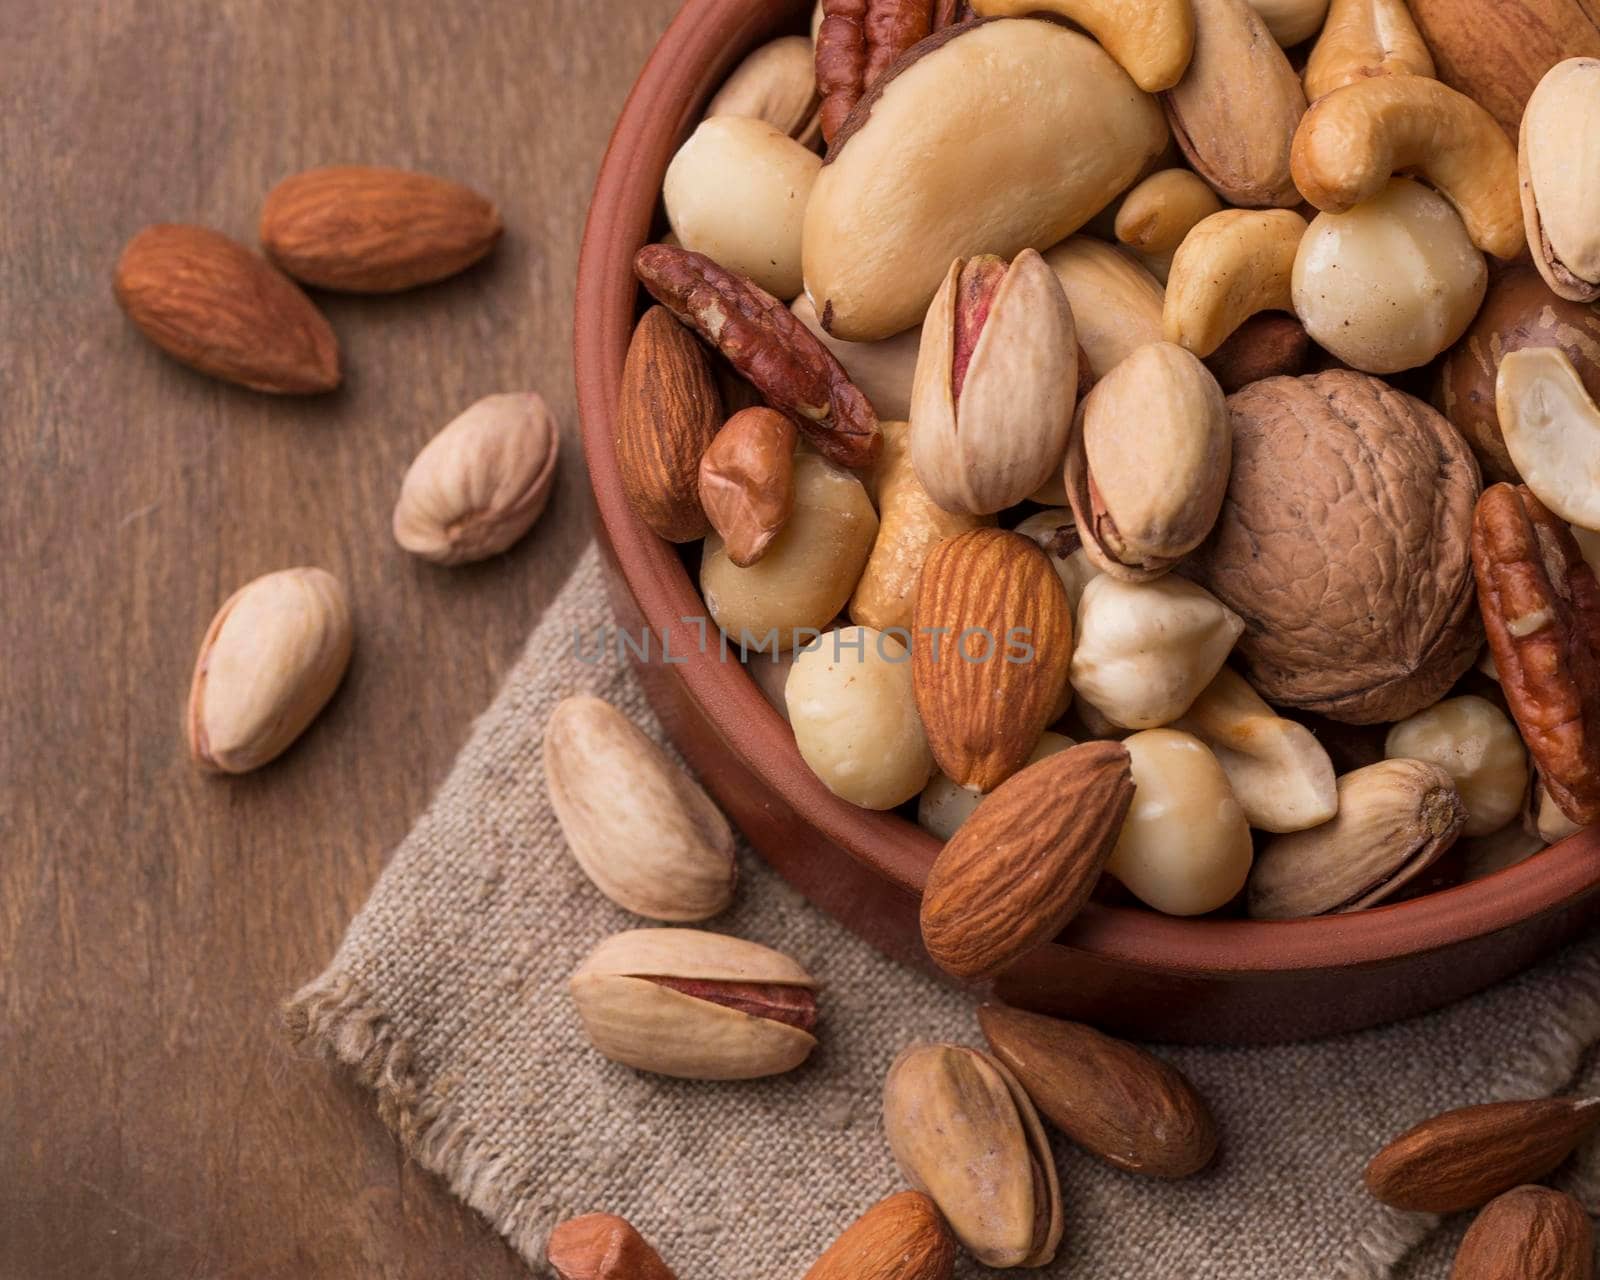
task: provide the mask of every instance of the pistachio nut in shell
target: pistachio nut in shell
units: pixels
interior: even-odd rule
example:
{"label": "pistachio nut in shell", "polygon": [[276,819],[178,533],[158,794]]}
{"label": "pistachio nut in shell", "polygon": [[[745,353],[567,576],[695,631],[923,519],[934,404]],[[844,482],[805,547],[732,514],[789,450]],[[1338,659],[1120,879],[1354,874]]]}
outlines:
{"label": "pistachio nut in shell", "polygon": [[1122,744],[1130,759],[1135,795],[1105,869],[1146,905],[1169,915],[1194,916],[1216,910],[1235,898],[1250,875],[1253,849],[1248,825],[1225,772],[1205,744],[1189,733],[1171,729],[1151,729],[1130,735]]}
{"label": "pistachio nut in shell", "polygon": [[589,1039],[604,1056],[636,1069],[682,1078],[714,1080],[750,1079],[782,1073],[804,1062],[815,1046],[816,982],[790,958],[751,941],[695,930],[662,928],[627,931],[604,940],[570,979],[569,989]]}
{"label": "pistachio nut in shell", "polygon": [[1217,1146],[1217,1128],[1208,1106],[1180,1071],[1140,1048],[1077,1023],[988,1002],[978,1009],[978,1019],[994,1056],[1018,1079],[1042,1115],[1082,1148],[1114,1167],[1151,1177],[1180,1179],[1209,1165]]}
{"label": "pistachio nut in shell", "polygon": [[1455,843],[1467,820],[1466,809],[1450,775],[1438,765],[1411,759],[1389,759],[1342,776],[1338,781],[1339,811],[1333,819],[1318,827],[1273,838],[1259,852],[1249,883],[1249,913],[1257,919],[1287,919],[1364,909],[1390,897],[1425,870]]}
{"label": "pistachio nut in shell", "polygon": [[1076,400],[1078,348],[1071,307],[1056,277],[1037,252],[1027,248],[1009,265],[991,254],[953,263],[925,318],[911,403],[911,454],[918,477],[937,504],[949,511],[988,515],[1023,501],[1060,469]]}
{"label": "pistachio nut in shell", "polygon": [[1519,176],[1525,228],[1534,263],[1553,291],[1567,299],[1587,303],[1600,298],[1600,57],[1567,58],[1546,72],[1525,107],[1519,134]]}
{"label": "pistachio nut in shell", "polygon": [[1088,556],[1109,575],[1133,582],[1159,577],[1204,539],[1215,521],[1225,495],[1231,459],[1231,431],[1224,395],[1216,380],[1197,356],[1169,342],[1139,347],[1089,392],[1075,421],[1066,463],[1066,488]]}
{"label": "pistachio nut in shell", "polygon": [[816,85],[812,42],[805,36],[791,35],[772,40],[747,55],[706,106],[706,117],[735,116],[761,119],[809,147],[820,139],[819,97]]}
{"label": "pistachio nut in shell", "polygon": [[1058,277],[1072,307],[1075,330],[1093,380],[1105,376],[1137,347],[1163,339],[1164,286],[1126,250],[1084,233],[1070,237],[1044,253],[1045,260]]}
{"label": "pistachio nut in shell", "polygon": [[239,589],[221,607],[207,629],[196,663],[186,714],[187,743],[194,762],[210,772],[243,773],[263,765],[284,751],[308,726],[335,691],[348,665],[353,643],[353,628],[346,593],[338,580],[320,568],[296,568],[267,574]]}
{"label": "pistachio nut in shell", "polygon": [[706,919],[730,905],[736,880],[736,862],[731,827],[704,790],[613,705],[592,696],[570,696],[557,705],[545,727],[543,757],[545,777],[552,805],[575,860],[598,889],[624,909],[652,919],[687,922]]}
{"label": "pistachio nut in shell", "polygon": [[1155,728],[1181,717],[1221,668],[1245,626],[1239,616],[1195,583],[1170,575],[1148,582],[1135,584],[1103,573],[1084,586],[1077,613],[1078,630],[1069,673],[1074,692],[1118,726],[1135,729]]}
{"label": "pistachio nut in shell", "polygon": [[392,520],[395,539],[407,551],[439,564],[452,565],[480,560],[510,548],[539,519],[549,499],[559,451],[559,432],[543,398],[535,393],[506,393],[482,398],[449,423],[418,453],[403,482]]}
{"label": "pistachio nut in shell", "polygon": [[[1159,155],[1168,138],[1159,108],[1092,39],[1054,23],[1032,19],[995,19],[953,26],[924,41],[862,99],[835,140],[807,206],[803,247],[805,286],[826,331],[853,342],[886,338],[919,322],[954,259],[983,252],[1010,258],[1024,248],[1045,249],[1076,230]],[[998,92],[1001,86],[1028,85],[1027,93]]]}
{"label": "pistachio nut in shell", "polygon": [[1010,1072],[982,1051],[950,1044],[918,1044],[905,1049],[891,1066],[884,1087],[884,1129],[893,1155],[906,1179],[936,1202],[961,1244],[983,1265],[995,1268],[1043,1266],[1053,1259],[1062,1234],[1062,1214],[1059,1182],[1047,1139],[1031,1101]]}

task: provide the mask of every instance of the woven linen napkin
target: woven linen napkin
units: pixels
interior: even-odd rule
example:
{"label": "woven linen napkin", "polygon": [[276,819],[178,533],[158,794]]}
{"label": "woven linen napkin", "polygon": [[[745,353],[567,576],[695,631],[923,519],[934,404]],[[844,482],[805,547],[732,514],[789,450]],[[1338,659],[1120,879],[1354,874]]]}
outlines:
{"label": "woven linen napkin", "polygon": [[[819,1049],[801,1070],[767,1081],[710,1085],[645,1075],[605,1061],[588,1046],[564,987],[568,976],[603,936],[644,923],[615,908],[588,883],[569,854],[545,794],[540,748],[546,718],[561,697],[582,691],[608,699],[659,740],[661,734],[632,675],[615,656],[574,642],[609,620],[598,555],[591,546],[575,567],[426,813],[396,852],[326,971],[294,996],[286,1012],[291,1033],[356,1072],[413,1158],[488,1218],[537,1271],[549,1228],[573,1213],[602,1210],[627,1216],[660,1250],[682,1280],[797,1280],[834,1236],[877,1199],[903,1186],[880,1131],[879,1086],[894,1054],[918,1038],[982,1043],[971,997],[894,964],[805,902],[744,848],[737,904],[707,927],[769,944],[794,957],[824,984]],[[1445,1276],[1462,1224],[1385,1210],[1365,1196],[1358,1179],[1366,1158],[1389,1137],[1437,1109],[1595,1085],[1585,1051],[1600,1035],[1600,946],[1585,941],[1536,971],[1445,1011],[1401,1025],[1313,1044],[1245,1049],[1179,1047],[1166,1051],[1213,1104],[1224,1141],[1214,1168],[1181,1184],[1143,1180],[1108,1169],[1056,1139],[1067,1227],[1058,1260],[1039,1274],[1095,1280],[1417,1280]],[[1600,1162],[1583,1153],[1565,1181],[1592,1209],[1600,1182]]]}

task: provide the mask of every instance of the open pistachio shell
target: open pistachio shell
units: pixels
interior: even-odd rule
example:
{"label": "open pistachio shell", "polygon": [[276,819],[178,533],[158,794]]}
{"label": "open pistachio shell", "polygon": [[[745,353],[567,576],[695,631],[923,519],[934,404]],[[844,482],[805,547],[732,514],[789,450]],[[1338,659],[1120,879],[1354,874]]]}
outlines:
{"label": "open pistachio shell", "polygon": [[984,1265],[996,1268],[1043,1266],[1053,1259],[1063,1231],[1060,1190],[1048,1140],[1031,1101],[1011,1073],[992,1057],[975,1049],[948,1044],[920,1044],[904,1050],[890,1068],[884,1089],[884,1126],[891,1149],[907,1180],[934,1199],[961,1243]]}
{"label": "open pistachio shell", "polygon": [[768,1076],[792,1069],[807,1058],[817,1042],[808,1029],[815,1016],[813,992],[817,984],[799,965],[781,953],[739,938],[685,929],[640,929],[617,934],[601,943],[571,978],[569,988],[591,1043],[606,1057],[637,1069],[682,1078],[732,1080]]}

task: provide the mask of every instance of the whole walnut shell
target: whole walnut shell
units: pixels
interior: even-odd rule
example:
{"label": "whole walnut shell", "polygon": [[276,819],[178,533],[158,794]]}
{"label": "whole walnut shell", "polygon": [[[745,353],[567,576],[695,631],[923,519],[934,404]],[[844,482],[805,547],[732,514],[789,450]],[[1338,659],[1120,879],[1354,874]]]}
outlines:
{"label": "whole walnut shell", "polygon": [[1600,397],[1600,313],[1594,306],[1562,299],[1549,288],[1532,266],[1525,263],[1507,269],[1490,284],[1483,306],[1461,340],[1444,356],[1433,401],[1471,444],[1488,480],[1516,483],[1520,478],[1502,436],[1496,412],[1496,382],[1500,363],[1508,353],[1530,347],[1556,347],[1567,354],[1592,397]]}
{"label": "whole walnut shell", "polygon": [[1253,384],[1228,398],[1235,454],[1228,492],[1216,529],[1191,562],[1190,574],[1246,621],[1237,648],[1257,689],[1269,702],[1359,724],[1399,720],[1438,700],[1472,663],[1483,641],[1469,551],[1471,521],[1480,486],[1479,468],[1461,435],[1435,410],[1373,377],[1343,369],[1296,378],[1278,377]]}

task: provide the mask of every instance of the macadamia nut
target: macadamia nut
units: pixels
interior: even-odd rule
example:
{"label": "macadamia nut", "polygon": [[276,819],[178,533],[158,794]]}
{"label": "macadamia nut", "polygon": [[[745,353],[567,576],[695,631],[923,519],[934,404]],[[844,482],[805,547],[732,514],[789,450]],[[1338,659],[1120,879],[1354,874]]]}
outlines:
{"label": "macadamia nut", "polygon": [[1468,813],[1463,835],[1484,836],[1502,828],[1521,812],[1528,785],[1528,755],[1514,724],[1497,706],[1482,697],[1467,695],[1443,701],[1394,725],[1388,733],[1385,750],[1386,757],[1417,759],[1441,766],[1452,777]]}
{"label": "macadamia nut", "polygon": [[1130,754],[1136,791],[1121,834],[1106,869],[1144,903],[1170,915],[1193,916],[1216,910],[1234,898],[1246,884],[1254,857],[1249,827],[1222,768],[1208,748],[1195,736],[1174,730],[1158,729],[1133,734],[1123,742]]}
{"label": "macadamia nut", "polygon": [[700,588],[710,614],[733,644],[760,652],[783,651],[804,644],[809,637],[795,632],[821,631],[840,613],[859,579],[878,530],[878,517],[860,479],[816,454],[800,451],[794,458],[794,507],[790,518],[759,561],[743,569],[733,564],[719,535],[708,535],[702,553]]}
{"label": "macadamia nut", "polygon": [[667,171],[662,191],[669,221],[683,247],[706,255],[727,269],[741,271],[774,296],[787,301],[802,292],[801,233],[806,206],[821,163],[816,153],[761,119],[719,115],[704,121],[676,154]]}
{"label": "macadamia nut", "polygon": [[896,636],[863,627],[848,627],[826,635],[797,655],[785,686],[785,700],[801,756],[832,793],[854,804],[874,810],[890,809],[919,793],[933,769],[933,759],[914,698],[911,654]]}
{"label": "macadamia nut", "polygon": [[1443,196],[1410,180],[1395,179],[1377,196],[1342,214],[1319,213],[1301,240],[1294,263],[1292,289],[1295,312],[1312,338],[1339,359],[1365,373],[1388,374],[1424,365],[1460,338],[1473,319],[1484,297],[1488,273],[1483,256],[1472,244],[1459,214]]}

